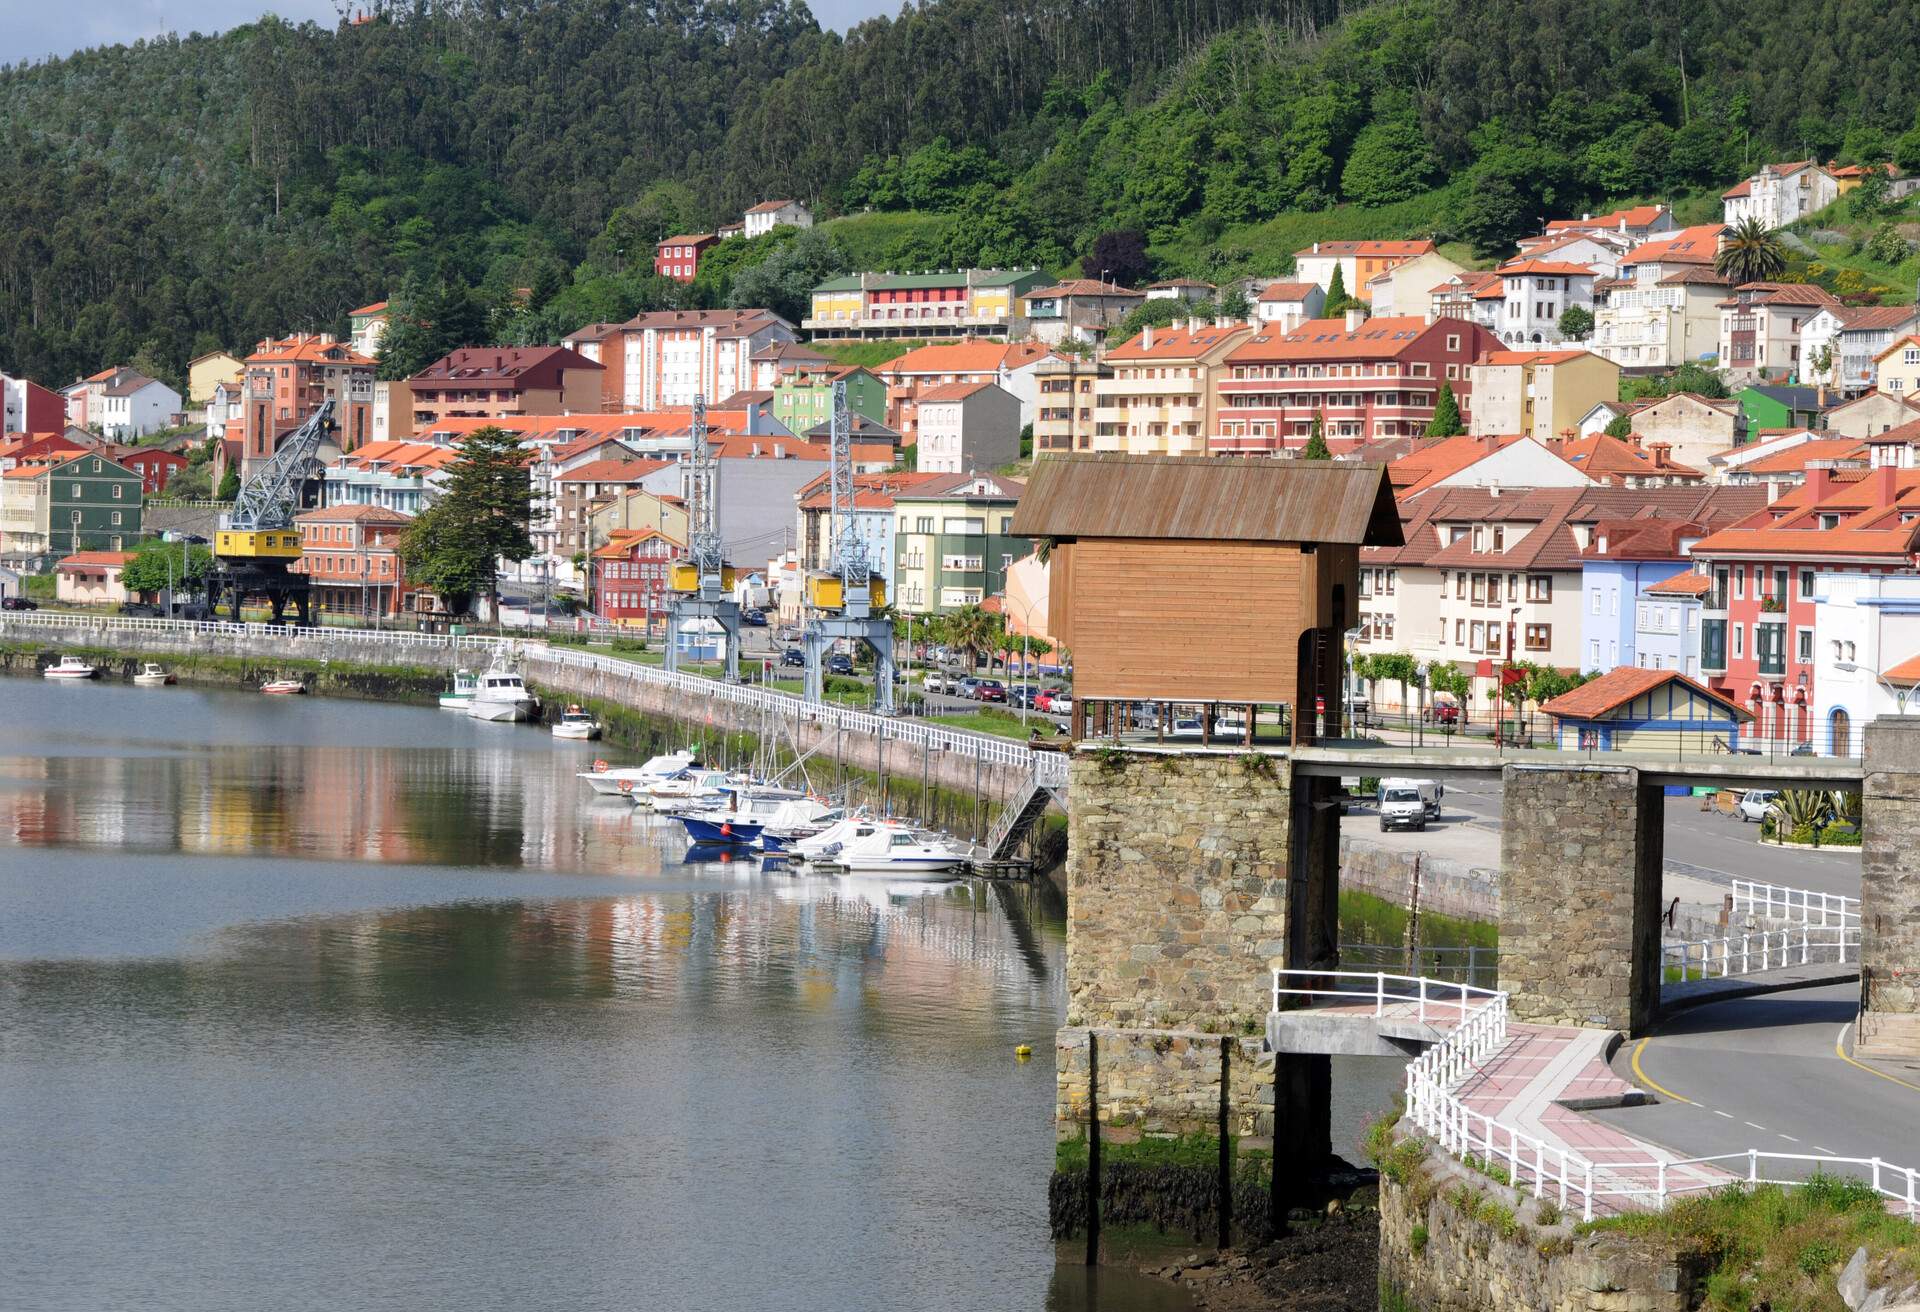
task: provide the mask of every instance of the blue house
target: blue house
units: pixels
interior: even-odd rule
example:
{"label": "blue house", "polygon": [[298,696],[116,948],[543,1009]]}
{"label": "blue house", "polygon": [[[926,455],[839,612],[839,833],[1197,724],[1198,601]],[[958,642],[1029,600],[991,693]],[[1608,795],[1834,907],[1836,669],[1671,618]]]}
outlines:
{"label": "blue house", "polygon": [[1654,585],[1663,583],[1689,567],[1684,551],[1705,534],[1699,521],[1646,518],[1596,521],[1581,554],[1581,636],[1578,662],[1584,671],[1602,671],[1644,664],[1638,646],[1639,597]]}
{"label": "blue house", "polygon": [[1647,752],[1669,754],[1738,750],[1741,728],[1754,718],[1745,708],[1678,671],[1622,666],[1544,704],[1540,709],[1555,720],[1557,745],[1567,750]]}
{"label": "blue house", "polygon": [[1700,674],[1700,643],[1703,600],[1711,588],[1711,578],[1690,568],[1642,590],[1634,604],[1635,611],[1633,643],[1634,664],[1645,668],[1677,670],[1693,678]]}

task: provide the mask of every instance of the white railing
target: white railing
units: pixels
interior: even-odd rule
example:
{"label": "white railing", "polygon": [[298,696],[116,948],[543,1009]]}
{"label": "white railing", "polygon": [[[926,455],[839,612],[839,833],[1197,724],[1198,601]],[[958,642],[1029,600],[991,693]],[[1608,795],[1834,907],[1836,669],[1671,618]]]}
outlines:
{"label": "white railing", "polygon": [[[1920,1216],[1920,1171],[1873,1159],[1753,1151],[1716,1157],[1670,1160],[1650,1148],[1633,1156],[1595,1160],[1469,1107],[1456,1091],[1477,1069],[1507,1046],[1508,994],[1425,978],[1378,973],[1276,969],[1273,973],[1273,1008],[1277,1014],[1282,997],[1306,997],[1338,1002],[1372,1002],[1374,1017],[1386,1017],[1389,1007],[1413,1004],[1417,1018],[1458,1021],[1446,1035],[1407,1065],[1406,1117],[1455,1159],[1475,1159],[1483,1169],[1504,1171],[1510,1187],[1537,1200],[1551,1196],[1563,1211],[1578,1210],[1583,1220],[1593,1220],[1597,1206],[1609,1200],[1614,1208],[1663,1208],[1677,1196],[1734,1185],[1797,1185],[1803,1179],[1762,1173],[1762,1162],[1796,1162],[1860,1173],[1880,1195],[1904,1206],[1907,1216]],[[1721,1163],[1745,1163],[1745,1171],[1727,1170]]]}
{"label": "white railing", "polygon": [[1824,927],[1840,925],[1859,925],[1862,903],[1856,898],[1754,881],[1735,879],[1732,883],[1732,914],[1749,915],[1801,925]]}
{"label": "white railing", "polygon": [[99,633],[132,632],[194,637],[234,637],[272,639],[281,642],[315,640],[381,644],[389,647],[488,650],[517,641],[485,635],[441,635],[408,630],[390,630],[338,627],[299,627],[292,624],[228,621],[198,621],[159,617],[102,616],[70,612],[38,611],[0,614],[0,634],[38,630],[63,630]]}
{"label": "white railing", "polygon": [[1797,965],[1858,962],[1860,946],[1860,926],[1857,921],[1851,924],[1805,925],[1707,939],[1667,942],[1662,948],[1662,969],[1678,969],[1681,982],[1708,977],[1724,978]]}

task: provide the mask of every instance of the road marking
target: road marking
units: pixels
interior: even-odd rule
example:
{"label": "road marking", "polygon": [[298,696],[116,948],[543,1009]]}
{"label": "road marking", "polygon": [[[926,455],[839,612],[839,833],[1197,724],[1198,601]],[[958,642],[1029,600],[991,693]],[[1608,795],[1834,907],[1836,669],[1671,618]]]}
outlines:
{"label": "road marking", "polygon": [[1716,1115],[1729,1119],[1733,1119],[1730,1113],[1716,1109],[1709,1109]]}
{"label": "road marking", "polygon": [[1757,1130],[1764,1131],[1766,1127],[1750,1121],[1745,1121],[1744,1124],[1749,1127]]}
{"label": "road marking", "polygon": [[1633,1050],[1630,1061],[1631,1069],[1636,1079],[1659,1094],[1673,1100],[1692,1105],[1696,1105],[1693,1100],[1670,1090],[1659,1084],[1645,1073],[1641,1064],[1641,1055],[1651,1040],[1642,1038]]}
{"label": "road marking", "polygon": [[1853,1027],[1853,1021],[1843,1026],[1836,1039],[1835,1048],[1836,1055],[1849,1064],[1871,1074],[1890,1081],[1907,1089],[1920,1093],[1920,1085],[1916,1085],[1862,1063],[1849,1056],[1845,1050],[1845,1042],[1848,1031]]}
{"label": "road marking", "polygon": [[1813,1145],[1817,1152],[1831,1156],[1838,1156],[1833,1150],[1817,1144]]}
{"label": "road marking", "polygon": [[1789,1142],[1796,1143],[1800,1142],[1795,1137],[1782,1133],[1777,1136]]}

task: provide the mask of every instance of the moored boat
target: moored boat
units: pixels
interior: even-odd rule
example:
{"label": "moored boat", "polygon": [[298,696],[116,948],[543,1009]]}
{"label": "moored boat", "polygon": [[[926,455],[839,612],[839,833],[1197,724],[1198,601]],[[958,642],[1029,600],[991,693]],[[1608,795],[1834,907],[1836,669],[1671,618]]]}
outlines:
{"label": "moored boat", "polygon": [[691,767],[699,767],[696,753],[690,748],[654,757],[637,767],[609,768],[605,760],[595,761],[593,770],[578,773],[577,777],[585,781],[593,792],[603,796],[643,794],[648,787],[672,777]]}
{"label": "moored boat", "polygon": [[911,875],[916,874],[951,874],[964,871],[971,862],[971,853],[937,834],[905,826],[885,825],[842,845],[837,852],[820,859],[820,864],[859,874]]}
{"label": "moored boat", "polygon": [[453,673],[449,691],[439,696],[438,705],[442,709],[466,712],[479,685],[479,676],[469,669],[461,668]]}
{"label": "moored boat", "polygon": [[156,662],[144,662],[139,670],[133,677],[132,681],[135,686],[152,687],[170,685],[176,682],[176,677]]}
{"label": "moored boat", "polygon": [[466,710],[468,717],[493,722],[519,722],[531,718],[537,706],[536,700],[526,687],[523,677],[503,658],[499,658],[482,674]]}
{"label": "moored boat", "polygon": [[304,683],[297,679],[282,678],[270,680],[262,684],[260,691],[268,695],[299,695],[307,692]]}
{"label": "moored boat", "polygon": [[577,705],[569,705],[558,720],[551,727],[551,734],[557,738],[577,740],[592,740],[601,737],[602,726],[596,718]]}
{"label": "moored boat", "polygon": [[80,658],[73,656],[63,656],[54,664],[45,668],[42,672],[44,678],[63,680],[71,680],[94,679],[98,673],[96,667]]}
{"label": "moored boat", "polygon": [[800,802],[824,812],[826,804],[796,791],[758,786],[731,785],[729,805],[709,810],[682,814],[677,817],[692,841],[750,845],[758,842],[764,829],[776,816],[791,817],[799,814],[795,808],[784,808],[786,803]]}

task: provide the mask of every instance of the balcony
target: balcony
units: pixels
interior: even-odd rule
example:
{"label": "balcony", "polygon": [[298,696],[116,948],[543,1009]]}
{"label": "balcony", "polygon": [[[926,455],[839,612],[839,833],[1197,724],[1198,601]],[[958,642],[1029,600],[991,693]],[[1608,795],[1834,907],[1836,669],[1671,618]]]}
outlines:
{"label": "balcony", "polygon": [[1728,608],[1728,596],[1726,588],[1712,588],[1704,595],[1702,601],[1703,613],[1710,615],[1716,614],[1724,616]]}

